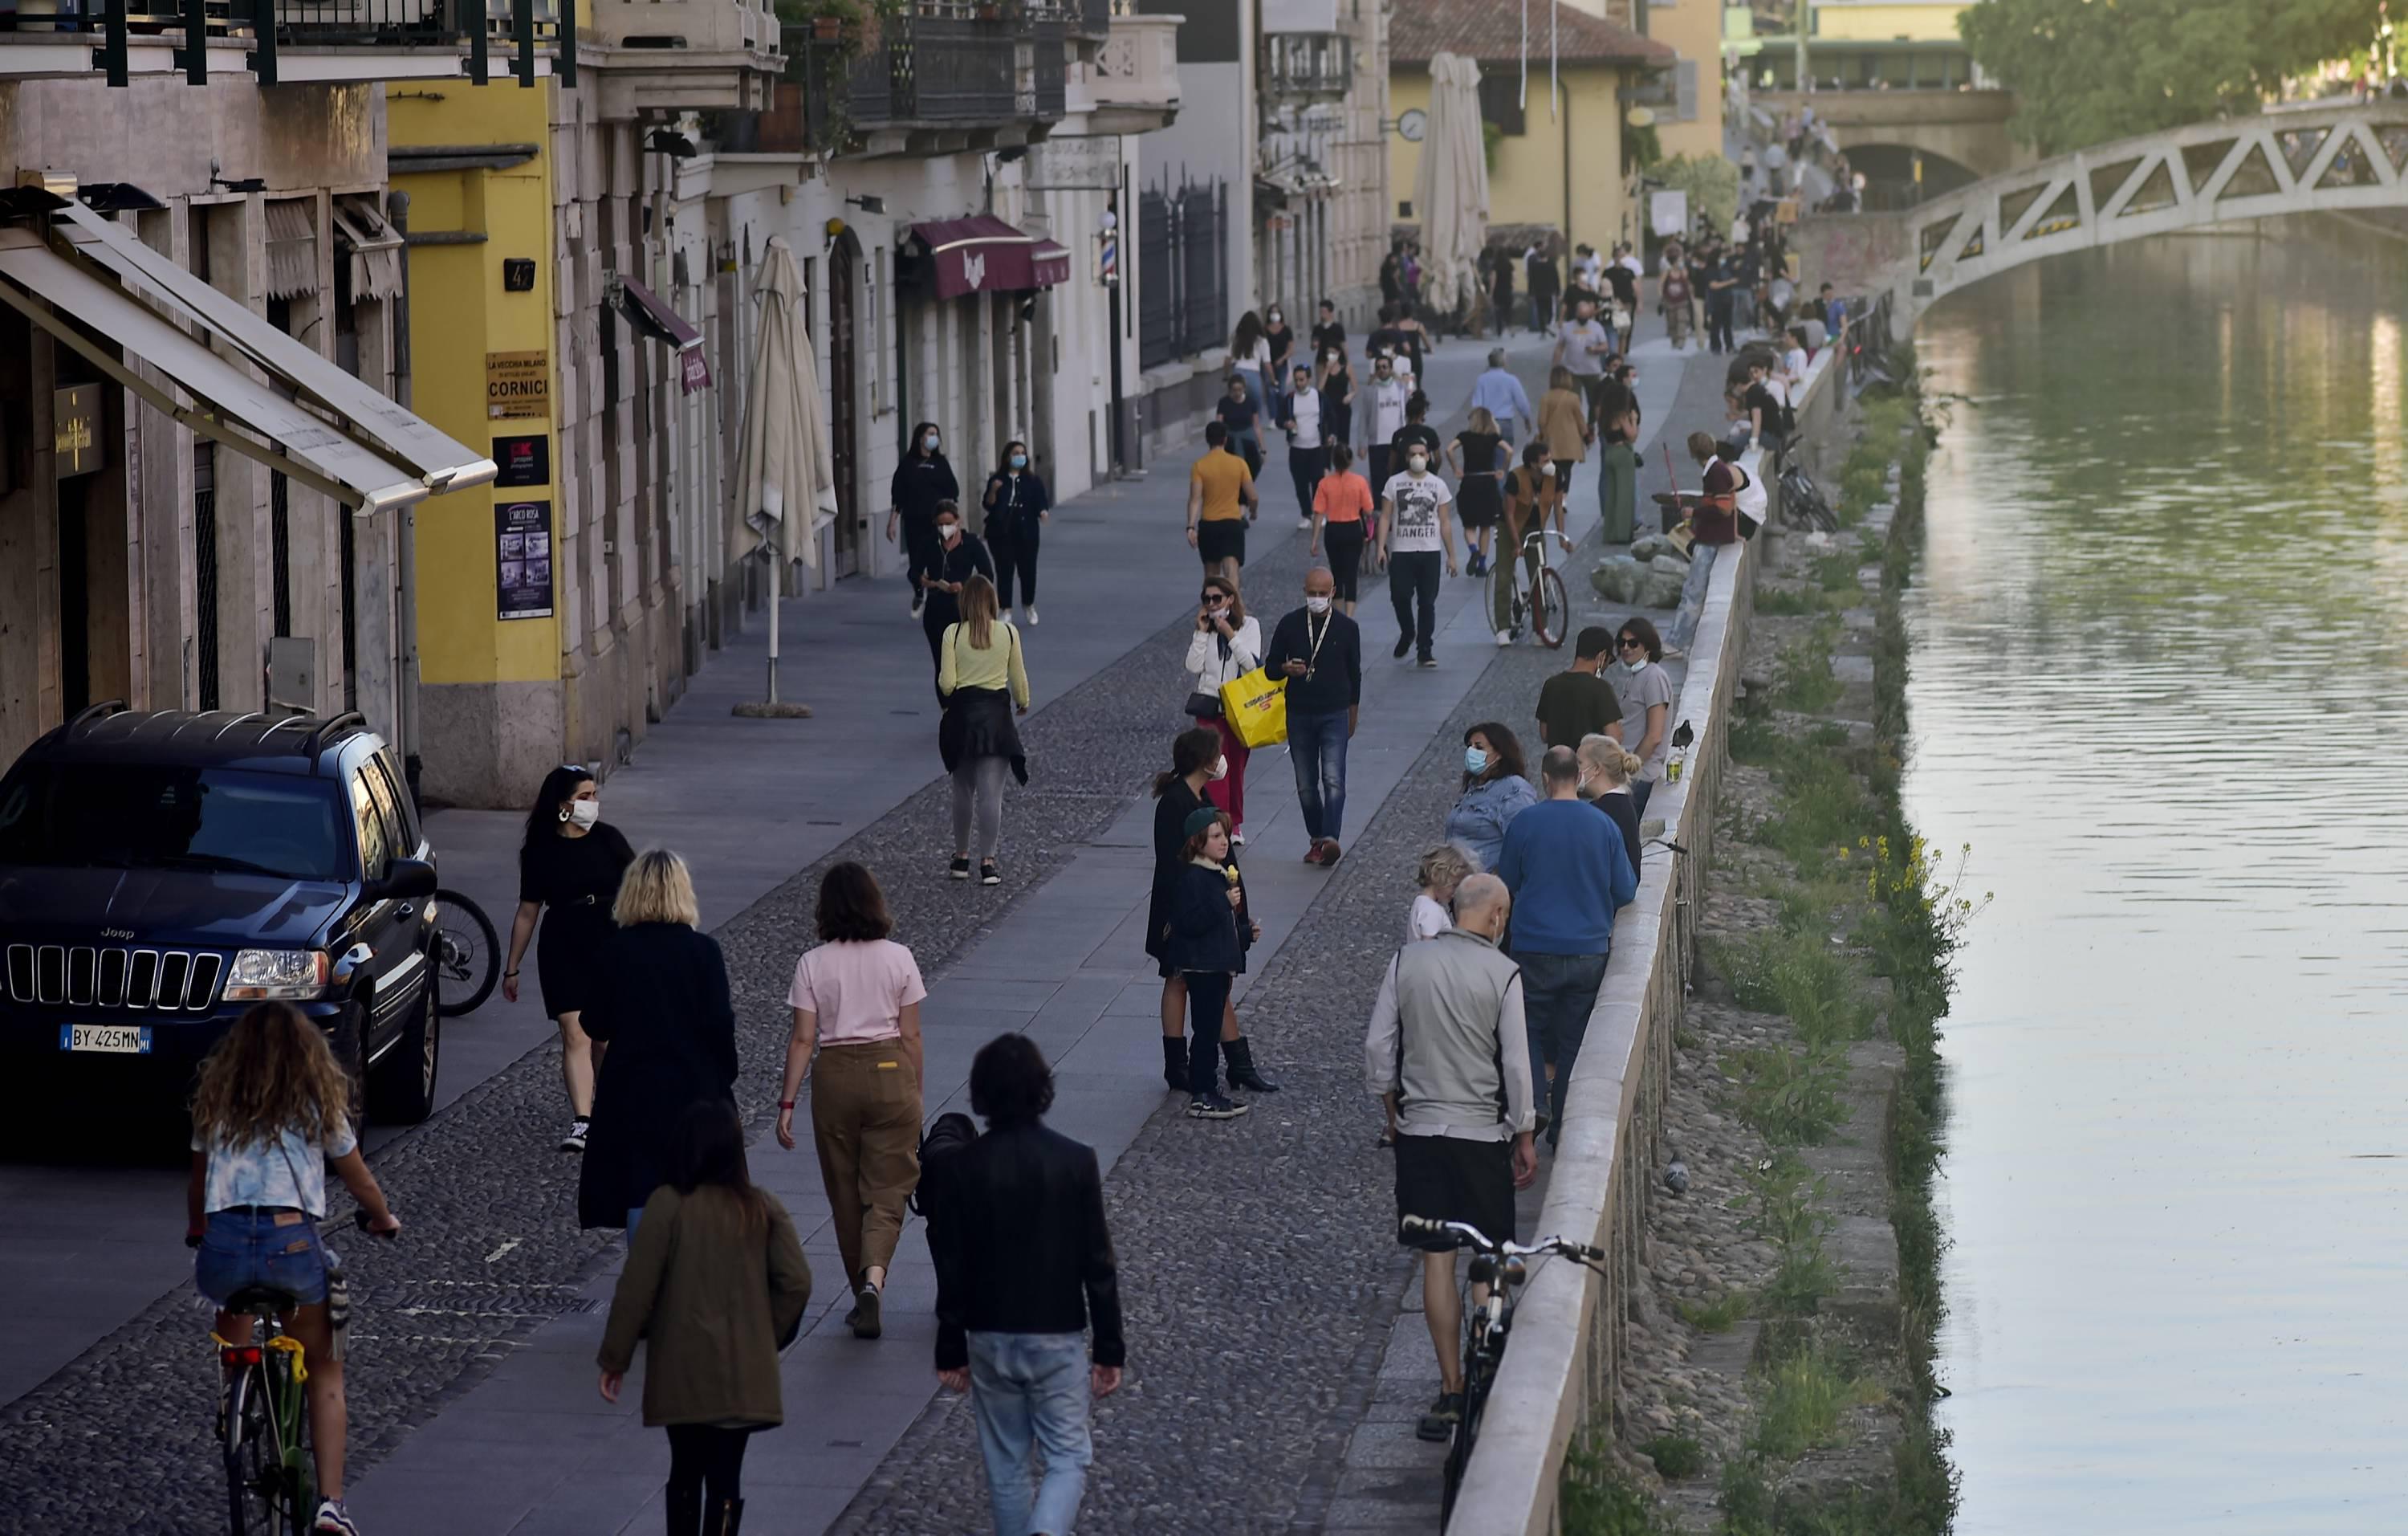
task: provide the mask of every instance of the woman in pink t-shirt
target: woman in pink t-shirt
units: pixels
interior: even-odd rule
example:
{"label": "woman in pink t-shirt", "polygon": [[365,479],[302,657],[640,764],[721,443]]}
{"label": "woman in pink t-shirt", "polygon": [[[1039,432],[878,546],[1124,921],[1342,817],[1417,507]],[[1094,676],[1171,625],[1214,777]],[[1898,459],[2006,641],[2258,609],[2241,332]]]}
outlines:
{"label": "woman in pink t-shirt", "polygon": [[791,1151],[796,1143],[792,1125],[798,1093],[807,1077],[812,1082],[811,1131],[853,1306],[845,1321],[858,1338],[874,1339],[882,1332],[882,1289],[919,1173],[923,1064],[919,1006],[927,995],[911,951],[889,939],[894,925],[879,885],[863,865],[845,861],[828,870],[821,885],[816,918],[821,944],[799,957],[790,996],[793,1021],[777,1125],[778,1141]]}

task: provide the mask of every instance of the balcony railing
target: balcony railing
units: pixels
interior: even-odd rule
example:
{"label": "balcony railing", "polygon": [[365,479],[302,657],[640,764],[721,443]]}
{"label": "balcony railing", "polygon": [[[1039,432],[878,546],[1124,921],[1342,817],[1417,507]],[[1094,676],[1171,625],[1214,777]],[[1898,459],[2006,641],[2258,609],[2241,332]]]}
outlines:
{"label": "balcony railing", "polygon": [[[514,7],[506,0],[274,0],[278,41],[295,46],[372,43],[382,46],[453,45],[471,35],[469,17],[481,8],[488,38],[504,43],[512,37]],[[0,12],[0,41],[12,36],[50,37],[60,34],[104,35],[107,23],[101,8],[69,9],[78,0],[19,0],[13,8]],[[127,32],[136,36],[183,36],[187,24],[186,7],[177,0],[125,0]],[[201,9],[208,36],[213,38],[256,37],[257,0],[208,0]],[[534,26],[538,44],[549,45],[558,40],[557,0],[534,0]]]}
{"label": "balcony railing", "polygon": [[1058,16],[981,17],[967,7],[950,6],[882,19],[872,36],[858,44],[817,35],[809,25],[783,28],[786,66],[776,102],[758,125],[758,146],[765,151],[837,153],[849,138],[892,131],[999,129],[1010,125],[1057,122],[1066,111],[1066,22]]}
{"label": "balcony railing", "polygon": [[1341,34],[1282,34],[1263,37],[1262,79],[1267,95],[1282,98],[1302,97],[1330,99],[1344,96],[1352,87],[1354,72],[1352,39]]}

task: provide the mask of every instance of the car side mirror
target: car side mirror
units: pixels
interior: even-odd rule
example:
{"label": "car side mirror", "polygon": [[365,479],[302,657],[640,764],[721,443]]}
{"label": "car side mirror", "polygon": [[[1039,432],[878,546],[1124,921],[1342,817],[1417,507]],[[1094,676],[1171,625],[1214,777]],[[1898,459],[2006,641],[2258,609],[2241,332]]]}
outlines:
{"label": "car side mirror", "polygon": [[437,875],[435,867],[427,861],[411,858],[394,858],[389,864],[387,875],[374,884],[373,892],[375,899],[408,898],[432,897],[437,889]]}

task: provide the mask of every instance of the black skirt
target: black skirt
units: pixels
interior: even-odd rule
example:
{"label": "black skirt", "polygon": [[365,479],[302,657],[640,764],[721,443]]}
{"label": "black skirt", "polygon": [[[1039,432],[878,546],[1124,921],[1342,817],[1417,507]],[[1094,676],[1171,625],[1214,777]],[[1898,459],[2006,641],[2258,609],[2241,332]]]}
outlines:
{"label": "black skirt", "polygon": [[1008,692],[1000,689],[959,688],[950,697],[939,728],[939,755],[949,775],[963,763],[990,755],[1009,759],[1018,782],[1025,786],[1028,780],[1025,758]]}
{"label": "black skirt", "polygon": [[1499,482],[1494,475],[1465,476],[1460,484],[1458,497],[1458,517],[1465,527],[1473,529],[1493,526],[1499,521],[1501,510]]}
{"label": "black skirt", "polygon": [[581,1012],[591,1002],[593,980],[600,955],[615,928],[608,909],[595,902],[547,908],[536,944],[538,979],[545,1016],[556,1019],[567,1012]]}

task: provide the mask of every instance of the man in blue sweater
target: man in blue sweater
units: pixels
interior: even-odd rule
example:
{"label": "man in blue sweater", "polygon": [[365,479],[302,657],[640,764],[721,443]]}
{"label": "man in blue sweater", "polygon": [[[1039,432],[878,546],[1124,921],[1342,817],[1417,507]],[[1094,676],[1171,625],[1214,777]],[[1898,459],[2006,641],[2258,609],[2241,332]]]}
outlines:
{"label": "man in blue sweater", "polygon": [[1547,750],[1541,766],[1547,798],[1524,810],[1509,823],[1497,871],[1512,894],[1512,955],[1522,969],[1533,1080],[1547,1082],[1545,1130],[1551,1151],[1559,1141],[1568,1086],[1609,958],[1614,912],[1633,898],[1638,883],[1621,835],[1611,821],[1578,800],[1579,763],[1574,751],[1559,746]]}

